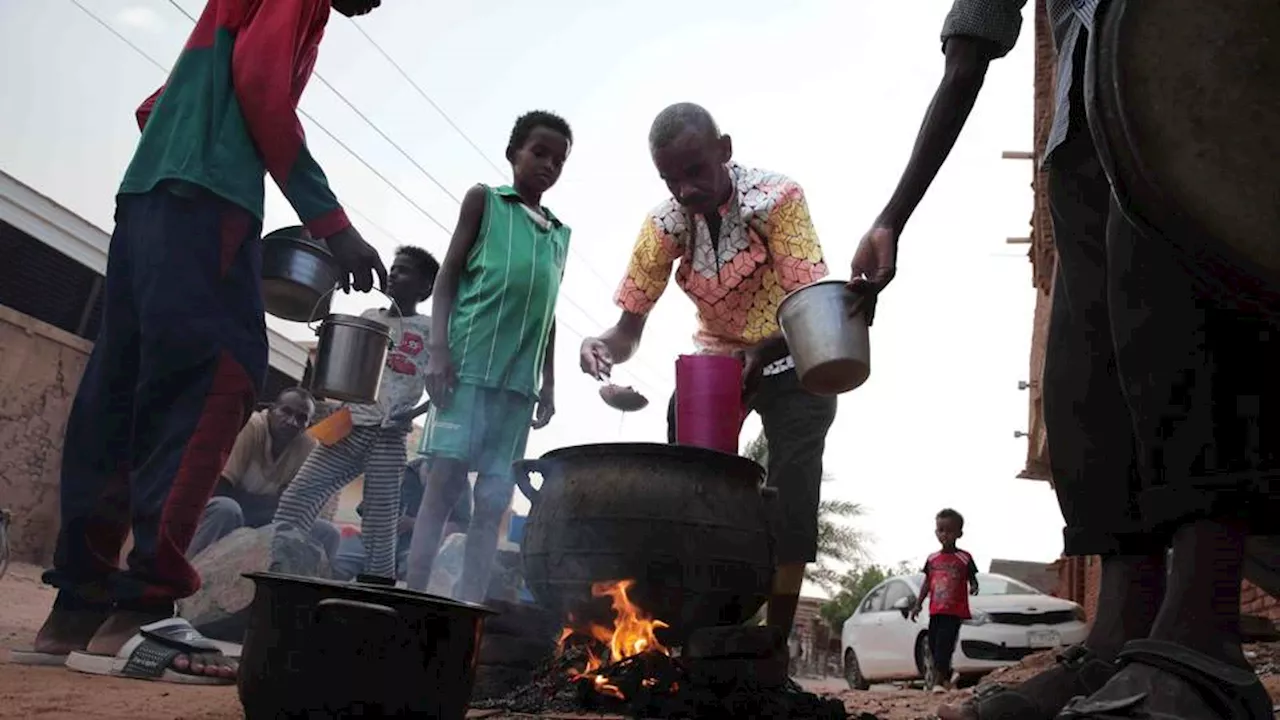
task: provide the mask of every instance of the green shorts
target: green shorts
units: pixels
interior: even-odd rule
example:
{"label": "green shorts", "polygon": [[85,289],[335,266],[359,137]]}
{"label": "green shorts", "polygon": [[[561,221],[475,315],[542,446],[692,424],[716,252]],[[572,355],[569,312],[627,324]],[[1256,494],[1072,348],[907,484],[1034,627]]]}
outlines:
{"label": "green shorts", "polygon": [[534,399],[520,393],[459,383],[453,392],[452,401],[446,410],[433,405],[428,413],[419,453],[428,457],[442,457],[466,462],[469,470],[486,475],[510,475],[513,462],[523,459],[536,403]]}

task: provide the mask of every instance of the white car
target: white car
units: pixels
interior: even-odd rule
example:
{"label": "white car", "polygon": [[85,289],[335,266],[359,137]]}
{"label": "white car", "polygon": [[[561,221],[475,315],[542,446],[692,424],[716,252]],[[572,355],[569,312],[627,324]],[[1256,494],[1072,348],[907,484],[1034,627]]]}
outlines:
{"label": "white car", "polygon": [[[953,658],[953,670],[963,678],[972,678],[1013,663],[1041,650],[1081,643],[1086,636],[1085,613],[1079,604],[1042,593],[1029,586],[1004,575],[979,573],[979,594],[970,598],[972,619],[964,622]],[[867,689],[872,682],[911,680],[930,677],[932,663],[927,649],[928,602],[915,623],[909,619],[909,612],[918,597],[924,575],[891,577],[870,591],[842,628],[843,669],[847,680],[852,689]]]}

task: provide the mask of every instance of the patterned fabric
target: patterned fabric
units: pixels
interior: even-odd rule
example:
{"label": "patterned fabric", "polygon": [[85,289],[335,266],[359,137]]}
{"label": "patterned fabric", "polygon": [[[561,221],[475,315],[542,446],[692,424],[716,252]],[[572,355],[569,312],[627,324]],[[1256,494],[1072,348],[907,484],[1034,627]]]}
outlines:
{"label": "patterned fabric", "polygon": [[[1043,156],[1047,159],[1066,137],[1070,112],[1070,96],[1075,75],[1074,62],[1078,41],[1092,29],[1100,0],[1044,0],[1048,11],[1058,60],[1055,88],[1055,116]],[[996,57],[1002,57],[1014,48],[1021,26],[1021,11],[1027,0],[956,0],[945,20],[941,37],[944,46],[949,37],[960,36],[976,37],[993,42],[997,49]]]}
{"label": "patterned fabric", "polygon": [[[699,351],[724,355],[750,347],[779,331],[775,312],[786,293],[825,277],[828,271],[801,187],[785,175],[730,163],[728,167],[737,190],[720,210],[721,224],[717,253],[704,217],[692,215],[671,198],[650,212],[642,228],[624,278],[614,300],[624,310],[641,316],[649,313],[664,292],[676,261],[676,283],[696,305],[699,328],[693,339]],[[762,218],[768,231],[767,241],[748,226],[750,217]]]}
{"label": "patterned fabric", "polygon": [[969,583],[971,578],[976,578],[978,571],[976,564],[970,554],[962,550],[956,549],[951,551],[943,550],[930,555],[924,567],[925,580],[924,587],[929,593],[930,603],[929,612],[931,616],[948,615],[966,619],[970,618],[969,594]]}
{"label": "patterned fabric", "polygon": [[449,346],[459,379],[474,385],[517,392],[532,398],[537,397],[550,330],[554,322],[555,307],[566,264],[571,231],[544,207],[546,218],[528,209],[512,186],[486,188],[486,201],[482,225],[460,279],[449,327]]}
{"label": "patterned fabric", "polygon": [[365,426],[354,428],[346,438],[332,446],[317,445],[281,498],[273,521],[291,524],[303,532],[310,532],[322,508],[329,499],[363,472],[364,476],[361,529],[366,550],[365,573],[385,578],[395,577],[397,527],[399,516],[400,484],[406,461],[406,432],[390,428]]}

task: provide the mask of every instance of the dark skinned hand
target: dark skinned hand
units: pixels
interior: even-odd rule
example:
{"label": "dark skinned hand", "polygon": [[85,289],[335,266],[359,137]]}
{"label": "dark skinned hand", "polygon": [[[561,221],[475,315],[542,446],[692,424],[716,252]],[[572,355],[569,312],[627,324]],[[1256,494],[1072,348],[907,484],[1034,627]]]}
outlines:
{"label": "dark skinned hand", "polygon": [[379,289],[385,291],[387,279],[387,270],[376,250],[366,242],[353,225],[326,238],[326,243],[341,272],[339,284],[344,292],[348,292],[353,288],[360,292],[368,292],[373,288],[374,278],[376,274]]}
{"label": "dark skinned hand", "polygon": [[424,372],[426,391],[432,404],[442,409],[448,408],[451,403],[451,396],[457,380],[455,367],[453,365],[450,351],[447,347],[434,347],[430,349],[428,362]]}
{"label": "dark skinned hand", "polygon": [[868,326],[874,321],[875,302],[879,294],[896,276],[896,261],[898,250],[898,232],[893,228],[883,225],[875,225],[865,234],[855,252],[851,265],[851,279],[849,283],[850,290],[863,296],[866,301],[854,305],[852,313],[865,312]]}
{"label": "dark skinned hand", "polygon": [[531,427],[534,429],[540,429],[548,425],[555,413],[554,386],[545,382],[540,391],[533,420]]}

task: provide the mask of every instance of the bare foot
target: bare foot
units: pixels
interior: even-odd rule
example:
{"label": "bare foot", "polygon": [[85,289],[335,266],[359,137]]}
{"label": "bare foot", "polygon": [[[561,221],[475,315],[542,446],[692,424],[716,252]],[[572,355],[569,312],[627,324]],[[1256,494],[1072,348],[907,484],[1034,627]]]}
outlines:
{"label": "bare foot", "polygon": [[[114,613],[101,625],[84,650],[90,654],[110,656],[116,655],[125,644],[137,634],[142,626],[170,618],[170,614],[161,615],[146,613],[119,611]],[[189,655],[180,655],[171,662],[174,670],[191,674],[225,678],[236,678],[239,663],[219,652],[209,652]]]}
{"label": "bare foot", "polygon": [[35,652],[53,655],[65,655],[71,652],[85,650],[90,640],[108,616],[108,611],[69,610],[54,608],[50,613],[47,619],[37,633],[32,648]]}

